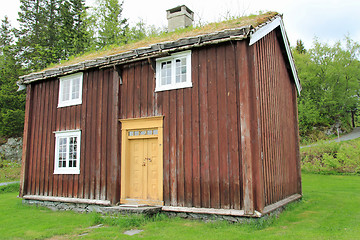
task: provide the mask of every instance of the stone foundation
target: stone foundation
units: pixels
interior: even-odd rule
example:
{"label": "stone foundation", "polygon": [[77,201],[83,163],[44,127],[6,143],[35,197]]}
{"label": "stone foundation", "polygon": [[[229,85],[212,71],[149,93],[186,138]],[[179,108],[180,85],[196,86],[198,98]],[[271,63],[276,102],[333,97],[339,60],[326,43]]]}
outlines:
{"label": "stone foundation", "polygon": [[103,206],[99,205],[86,204],[80,203],[71,203],[57,202],[49,201],[29,200],[24,200],[26,199],[22,200],[22,203],[28,205],[32,205],[44,207],[48,208],[54,211],[74,211],[80,213],[84,213],[95,212],[102,213],[101,208],[103,208]]}
{"label": "stone foundation", "polygon": [[234,216],[211,214],[207,214],[184,212],[162,211],[160,207],[123,207],[119,206],[105,207],[101,205],[97,205],[80,203],[74,203],[56,202],[50,201],[28,200],[22,200],[23,204],[39,206],[48,208],[54,211],[74,211],[80,213],[84,213],[97,212],[97,213],[114,215],[119,214],[127,215],[132,214],[143,214],[148,216],[152,216],[158,213],[163,213],[170,217],[181,217],[179,218],[198,220],[207,222],[218,221],[227,221],[233,223],[247,223],[254,220],[259,219],[263,220],[273,216],[278,216],[284,209],[284,207],[281,207],[270,213],[265,215],[260,218],[256,218],[240,216]]}

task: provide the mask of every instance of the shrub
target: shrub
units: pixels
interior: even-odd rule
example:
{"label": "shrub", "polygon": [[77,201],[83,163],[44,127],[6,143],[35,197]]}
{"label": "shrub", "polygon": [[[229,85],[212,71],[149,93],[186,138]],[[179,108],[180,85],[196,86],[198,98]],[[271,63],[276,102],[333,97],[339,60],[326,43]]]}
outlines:
{"label": "shrub", "polygon": [[13,137],[17,136],[21,136],[23,132],[24,116],[25,115],[23,110],[18,110],[20,109],[14,110],[8,109],[4,109],[1,111],[0,126],[0,135],[5,136],[13,136]]}
{"label": "shrub", "polygon": [[349,173],[356,174],[360,173],[360,138],[355,140],[349,141],[337,143],[337,142],[328,143],[326,142],[322,142],[314,146],[301,149],[301,160],[302,170],[310,172],[338,173]]}

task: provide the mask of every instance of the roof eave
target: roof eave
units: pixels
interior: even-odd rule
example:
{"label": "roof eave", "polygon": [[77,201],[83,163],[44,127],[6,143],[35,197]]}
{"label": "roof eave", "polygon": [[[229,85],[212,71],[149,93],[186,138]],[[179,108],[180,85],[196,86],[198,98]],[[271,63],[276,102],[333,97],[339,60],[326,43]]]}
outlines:
{"label": "roof eave", "polygon": [[121,53],[109,56],[94,59],[67,66],[45,70],[40,72],[33,73],[20,77],[20,84],[29,84],[33,82],[38,81],[86,70],[87,69],[99,67],[109,67],[114,65],[123,64],[163,55],[174,51],[185,50],[206,45],[235,40],[243,40],[244,38],[248,38],[253,27],[249,25],[247,26],[243,26],[239,28],[229,29],[212,33],[192,37],[182,38],[175,41],[164,42],[151,45],[148,47],[144,47],[131,50]]}

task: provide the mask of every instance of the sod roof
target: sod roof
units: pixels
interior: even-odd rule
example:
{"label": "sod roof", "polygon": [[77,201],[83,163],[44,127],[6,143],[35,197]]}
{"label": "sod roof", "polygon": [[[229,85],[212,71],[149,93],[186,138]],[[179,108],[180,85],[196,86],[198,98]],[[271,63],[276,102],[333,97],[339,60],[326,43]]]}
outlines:
{"label": "sod roof", "polygon": [[272,21],[276,17],[280,15],[275,12],[269,12],[257,15],[251,15],[216,23],[211,23],[201,27],[191,27],[156,36],[152,36],[140,41],[120,46],[109,47],[108,49],[89,53],[74,58],[60,64],[54,65],[46,69],[20,77],[20,83],[24,84],[28,84],[32,82],[85,70],[90,68],[101,67],[108,67],[116,65],[164,55],[168,54],[169,52],[183,50],[210,44],[215,44],[221,42],[233,40],[239,40],[247,38],[258,29]]}

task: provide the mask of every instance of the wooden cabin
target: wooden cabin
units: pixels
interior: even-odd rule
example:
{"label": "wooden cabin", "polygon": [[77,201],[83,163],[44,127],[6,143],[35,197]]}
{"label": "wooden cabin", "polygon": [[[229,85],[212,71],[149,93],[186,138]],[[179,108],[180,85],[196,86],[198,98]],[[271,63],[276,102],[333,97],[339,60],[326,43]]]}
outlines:
{"label": "wooden cabin", "polygon": [[[20,195],[23,199],[104,205],[129,204],[142,204],[160,206],[166,211],[219,214],[237,216],[261,216],[301,197],[301,185],[297,106],[297,96],[301,90],[281,15],[271,12],[263,14],[171,33],[162,37],[124,46],[111,53],[85,60],[80,58],[65,64],[21,77],[20,82],[26,86],[27,95],[24,131]],[[181,5],[180,10],[191,16],[191,11]]]}

